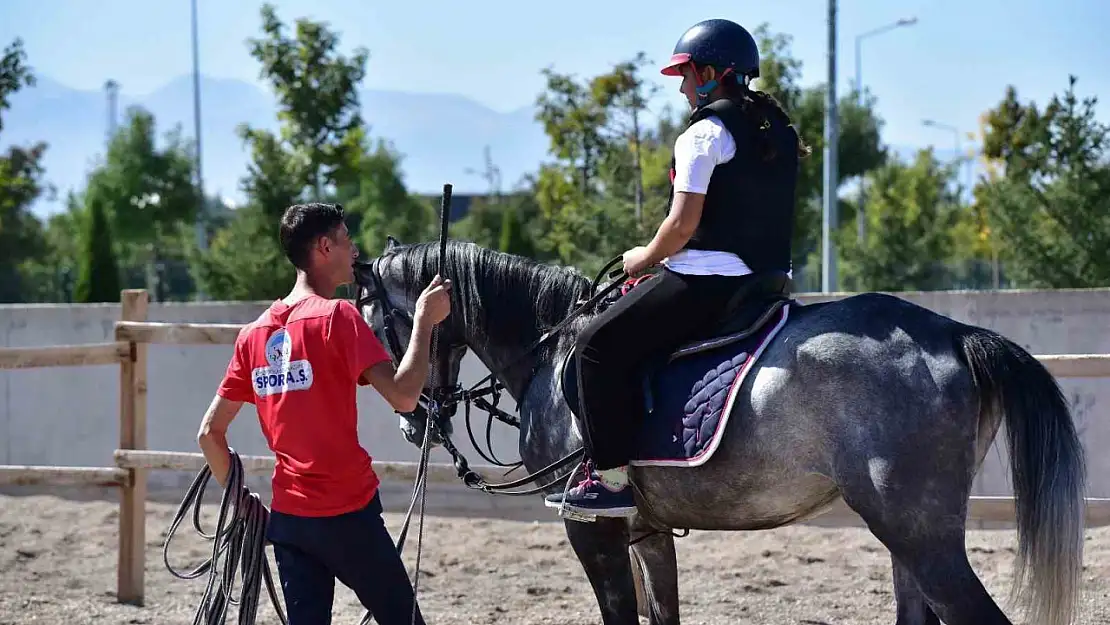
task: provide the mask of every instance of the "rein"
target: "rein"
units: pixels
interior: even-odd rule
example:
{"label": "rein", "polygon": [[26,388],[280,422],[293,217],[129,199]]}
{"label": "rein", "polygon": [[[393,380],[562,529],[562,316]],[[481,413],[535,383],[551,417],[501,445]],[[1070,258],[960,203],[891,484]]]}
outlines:
{"label": "rein", "polygon": [[[628,275],[621,269],[610,271],[613,266],[623,260],[623,255],[612,258],[599,272],[590,287],[591,296],[582,302],[566,317],[512,359],[467,389],[457,384],[452,387],[438,386],[421,393],[419,410],[424,412],[426,427],[424,446],[433,430],[452,459],[458,476],[467,487],[488,493],[512,496],[528,496],[538,494],[567,478],[565,474],[554,478],[538,487],[524,490],[514,490],[530,483],[539,483],[539,477],[559,470],[574,463],[584,456],[585,448],[580,447],[546,466],[517,480],[499,483],[491,483],[470,468],[467,459],[457,448],[447,433],[441,411],[448,406],[464,405],[467,430],[471,443],[482,458],[495,465],[510,468],[506,475],[523,465],[523,461],[507,464],[496,460],[492,447],[491,433],[494,418],[519,430],[521,418],[510,414],[498,407],[501,391],[507,388],[496,377],[531,354],[555,337],[575,319],[595,307],[598,302],[623,285],[623,279]],[[370,294],[357,298],[356,307],[361,310],[363,306],[371,301],[376,301],[382,306],[383,330],[394,358],[400,358],[400,341],[394,325],[395,318],[408,319],[411,325],[411,317],[392,303],[381,279],[379,264],[386,256],[381,256],[372,263],[358,263],[369,268],[373,285]],[[490,455],[485,454],[475,440],[470,420],[471,404],[487,412],[486,442]],[[615,280],[598,292],[597,287],[605,274]],[[432,407],[437,418],[432,417],[433,412],[423,406]],[[492,404],[485,396],[492,396]],[[410,416],[415,413],[397,413]],[[487,383],[488,387],[478,388]],[[441,246],[441,265],[443,255]]]}

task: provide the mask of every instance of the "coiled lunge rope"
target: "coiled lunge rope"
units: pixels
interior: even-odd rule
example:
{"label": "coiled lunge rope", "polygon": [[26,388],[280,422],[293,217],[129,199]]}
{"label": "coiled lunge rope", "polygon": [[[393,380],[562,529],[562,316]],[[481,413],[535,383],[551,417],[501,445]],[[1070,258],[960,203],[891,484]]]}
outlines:
{"label": "coiled lunge rope", "polygon": [[[230,605],[238,605],[238,625],[254,625],[256,618],[262,580],[264,580],[272,604],[282,624],[289,625],[266,556],[266,531],[270,513],[258,495],[245,486],[245,472],[239,454],[231,448],[229,473],[220,504],[216,529],[213,534],[205,533],[200,524],[201,503],[208,481],[212,476],[210,467],[206,464],[193,480],[170,525],[163,548],[163,560],[167,569],[177,578],[189,580],[208,574],[208,582],[194,617],[193,625],[224,625]],[[213,542],[211,557],[188,573],[174,569],[169,562],[169,546],[191,505],[193,509],[193,527],[198,535]],[[432,420],[429,418],[412,498],[396,546],[398,553],[402,551],[416,502],[420,502],[416,571],[412,618],[415,623],[423,533],[423,526]],[[233,599],[236,571],[242,572],[243,587],[239,599]],[[373,622],[373,615],[368,609],[359,623],[365,625]]]}
{"label": "coiled lunge rope", "polygon": [[[206,464],[192,482],[168,530],[163,549],[163,560],[167,569],[178,579],[195,579],[207,573],[208,583],[194,617],[193,625],[221,625],[226,622],[229,605],[238,605],[238,623],[242,625],[253,624],[256,617],[262,579],[264,579],[272,603],[283,625],[288,624],[265,554],[266,538],[269,511],[256,493],[251,493],[245,484],[245,472],[238,453],[232,448],[230,468],[221,500],[216,528],[213,534],[206,534],[200,526],[201,503],[206,485],[212,476],[210,467]],[[193,508],[193,527],[200,536],[213,541],[211,557],[188,573],[179,572],[170,565],[168,554],[170,544],[178,527],[185,517],[191,504]],[[242,572],[243,591],[237,601],[233,596],[237,569]],[[221,556],[225,559],[219,564]]]}

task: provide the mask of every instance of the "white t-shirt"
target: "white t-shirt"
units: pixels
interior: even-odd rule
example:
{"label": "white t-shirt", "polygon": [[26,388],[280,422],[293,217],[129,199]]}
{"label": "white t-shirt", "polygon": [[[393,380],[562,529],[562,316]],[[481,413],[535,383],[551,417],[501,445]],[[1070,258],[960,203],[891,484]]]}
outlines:
{"label": "white t-shirt", "polygon": [[[736,152],[736,145],[733,137],[717,117],[708,117],[693,124],[678,137],[675,144],[675,167],[674,192],[707,193],[711,176],[715,167],[732,159]],[[718,275],[741,276],[753,272],[736,254],[720,251],[686,249],[679,252],[661,261],[666,267],[678,273],[698,275]]]}

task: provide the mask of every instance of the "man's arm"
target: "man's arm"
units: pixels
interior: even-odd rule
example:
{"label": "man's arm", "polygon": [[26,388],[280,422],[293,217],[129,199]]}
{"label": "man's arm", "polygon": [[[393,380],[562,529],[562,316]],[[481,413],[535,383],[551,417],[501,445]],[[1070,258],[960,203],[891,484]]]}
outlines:
{"label": "man's arm", "polygon": [[227,439],[227,430],[245,402],[253,398],[253,390],[249,370],[249,359],[245,353],[244,336],[240,335],[237,339],[227,368],[215,395],[202,419],[197,435],[197,441],[215,480],[222,486],[226,488],[227,477],[230,470],[230,451]]}
{"label": "man's arm", "polygon": [[408,348],[398,367],[394,367],[392,361],[386,360],[373,365],[363,372],[362,378],[376,389],[397,412],[412,412],[417,406],[421,391],[428,374],[430,362],[430,342],[432,331],[430,324],[424,323],[418,318],[415,323]]}
{"label": "man's arm", "polygon": [[410,412],[418,406],[418,400],[429,370],[431,336],[435,325],[442,321],[450,311],[450,281],[435,277],[418,298],[413,316],[413,329],[407,350],[396,368],[369,326],[353,306],[345,302],[338,304],[329,331],[329,340],[339,345],[352,374],[362,383],[370,383],[394,409],[400,412]]}
{"label": "man's arm", "polygon": [[244,402],[230,400],[217,394],[213,399],[202,420],[197,437],[197,441],[216,481],[225,489],[230,467],[231,458],[227,437],[227,430],[241,408]]}

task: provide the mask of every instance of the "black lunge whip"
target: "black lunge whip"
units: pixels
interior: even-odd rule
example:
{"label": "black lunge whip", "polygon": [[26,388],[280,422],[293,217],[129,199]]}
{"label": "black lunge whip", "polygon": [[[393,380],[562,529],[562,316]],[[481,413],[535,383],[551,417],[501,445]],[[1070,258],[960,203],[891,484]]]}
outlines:
{"label": "black lunge whip", "polygon": [[[417,548],[413,587],[413,601],[412,621],[415,625],[418,603],[417,599],[419,586],[423,531],[426,500],[427,472],[431,445],[430,441],[434,421],[437,425],[441,414],[441,397],[434,391],[426,416],[426,426],[421,448],[421,457],[418,471],[416,488],[420,491],[420,510],[418,522]],[[446,280],[445,269],[446,246],[452,194],[452,184],[444,183],[440,211],[439,256],[437,263],[437,273],[441,280]],[[430,347],[432,367],[438,362],[440,331],[438,326],[433,329],[432,342]]]}

